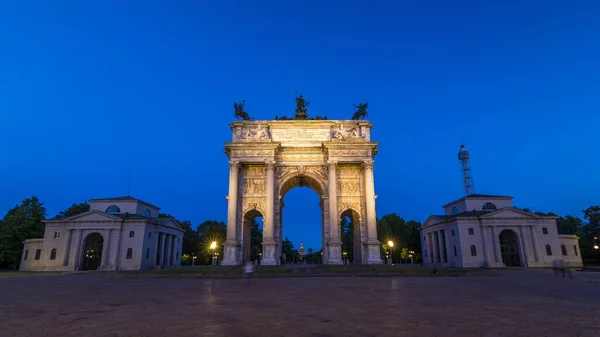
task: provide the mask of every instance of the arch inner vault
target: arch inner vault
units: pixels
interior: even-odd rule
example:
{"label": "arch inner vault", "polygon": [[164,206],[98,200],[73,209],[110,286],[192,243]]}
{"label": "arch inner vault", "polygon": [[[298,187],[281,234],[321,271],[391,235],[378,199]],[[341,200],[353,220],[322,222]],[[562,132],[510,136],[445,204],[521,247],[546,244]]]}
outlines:
{"label": "arch inner vault", "polygon": [[340,219],[346,214],[354,213],[355,229],[355,256],[360,256],[360,264],[381,264],[380,243],[377,239],[373,169],[373,159],[378,150],[377,143],[370,140],[371,125],[368,121],[350,120],[271,120],[263,121],[245,120],[232,123],[232,142],[225,143],[225,151],[229,158],[230,170],[228,203],[227,236],[224,252],[223,265],[241,265],[248,257],[244,227],[247,216],[263,215],[262,265],[279,265],[282,251],[282,218],[283,198],[290,189],[300,186],[311,187],[319,196],[322,216],[323,264],[342,264]]}

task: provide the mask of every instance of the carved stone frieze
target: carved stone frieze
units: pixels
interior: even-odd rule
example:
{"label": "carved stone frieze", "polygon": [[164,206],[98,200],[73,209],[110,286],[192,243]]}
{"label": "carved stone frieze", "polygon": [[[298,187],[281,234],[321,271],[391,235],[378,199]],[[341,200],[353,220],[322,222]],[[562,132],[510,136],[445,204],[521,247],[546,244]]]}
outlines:
{"label": "carved stone frieze", "polygon": [[249,142],[271,141],[271,137],[268,124],[265,129],[260,123],[256,126],[249,126],[243,127],[234,139],[234,141]]}
{"label": "carved stone frieze", "polygon": [[338,193],[341,195],[360,195],[359,183],[358,179],[338,179]]}
{"label": "carved stone frieze", "polygon": [[338,172],[340,177],[356,177],[360,175],[361,167],[360,165],[342,165],[344,166],[340,166]]}
{"label": "carved stone frieze", "polygon": [[327,170],[325,166],[321,165],[312,165],[308,166],[301,165],[297,166],[278,166],[277,171],[277,178],[280,179],[285,176],[289,174],[295,173],[299,175],[313,174],[324,180],[328,179],[327,178]]}
{"label": "carved stone frieze", "polygon": [[338,213],[344,211],[348,209],[352,209],[357,210],[360,215],[361,205],[361,197],[359,196],[338,196],[338,203],[337,201],[338,209]]}
{"label": "carved stone frieze", "polygon": [[265,204],[266,206],[266,197],[244,197],[243,204],[244,205],[243,210],[244,212],[249,210],[252,209],[260,210],[264,210],[266,209]]}
{"label": "carved stone frieze", "polygon": [[264,194],[265,192],[265,184],[266,184],[264,179],[246,179],[244,182],[244,193],[249,194]]}
{"label": "carved stone frieze", "polygon": [[361,134],[361,128],[353,127],[349,129],[344,128],[343,124],[339,124],[336,128],[332,128],[332,132],[331,136],[333,142],[362,141],[360,142],[366,141],[365,135]]}
{"label": "carved stone frieze", "polygon": [[331,149],[333,150],[329,150],[329,155],[332,156],[370,156],[371,154],[371,150],[365,149]]}
{"label": "carved stone frieze", "polygon": [[248,149],[244,150],[234,149],[235,150],[231,150],[230,155],[233,157],[256,157],[267,156],[271,156],[275,155],[273,150],[265,149]]}
{"label": "carved stone frieze", "polygon": [[247,176],[265,176],[266,174],[266,167],[264,166],[248,166],[246,172]]}

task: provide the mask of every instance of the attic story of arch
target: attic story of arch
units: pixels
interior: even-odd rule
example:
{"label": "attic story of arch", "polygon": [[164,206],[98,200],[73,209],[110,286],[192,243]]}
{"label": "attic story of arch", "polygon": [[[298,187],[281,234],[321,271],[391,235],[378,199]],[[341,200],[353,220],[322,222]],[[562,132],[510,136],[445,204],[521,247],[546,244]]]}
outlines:
{"label": "attic story of arch", "polygon": [[350,215],[354,228],[354,263],[367,264],[382,264],[377,233],[373,164],[378,148],[377,143],[371,140],[371,123],[365,120],[367,103],[356,105],[357,110],[351,120],[330,120],[325,117],[310,118],[306,109],[308,102],[300,95],[296,100],[295,118],[276,118],[272,120],[252,120],[243,109],[244,102],[234,104],[235,116],[242,119],[231,123],[232,140],[225,143],[225,152],[229,158],[230,168],[228,200],[227,237],[224,247],[223,265],[239,265],[250,259],[250,224],[253,217],[263,216],[262,265],[279,265],[282,252],[282,220],[283,199],[286,193],[294,187],[305,186],[312,188],[320,197],[322,231],[323,264],[342,264],[340,220],[343,216]]}

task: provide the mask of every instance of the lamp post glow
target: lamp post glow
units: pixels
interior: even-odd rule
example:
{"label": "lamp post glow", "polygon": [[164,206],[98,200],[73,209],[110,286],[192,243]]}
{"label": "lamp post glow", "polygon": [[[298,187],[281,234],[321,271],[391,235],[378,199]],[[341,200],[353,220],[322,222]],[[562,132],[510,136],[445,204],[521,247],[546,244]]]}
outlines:
{"label": "lamp post glow", "polygon": [[390,264],[393,265],[393,248],[394,244],[392,240],[388,241],[388,245],[390,248]]}
{"label": "lamp post glow", "polygon": [[215,250],[217,246],[217,242],[215,241],[214,241],[210,244],[210,248],[212,252],[212,265],[215,265],[216,263],[216,259]]}

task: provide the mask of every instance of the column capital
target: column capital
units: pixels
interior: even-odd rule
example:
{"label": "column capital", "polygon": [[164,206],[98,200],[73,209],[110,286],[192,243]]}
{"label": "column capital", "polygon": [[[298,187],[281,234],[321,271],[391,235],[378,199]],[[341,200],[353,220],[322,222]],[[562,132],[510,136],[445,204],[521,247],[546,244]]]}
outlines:
{"label": "column capital", "polygon": [[240,161],[229,161],[230,168],[231,170],[235,170],[239,169],[239,168],[241,165]]}
{"label": "column capital", "polygon": [[362,163],[362,168],[366,170],[366,169],[373,170],[374,160],[370,159],[368,160],[363,160]]}
{"label": "column capital", "polygon": [[265,165],[266,165],[268,169],[273,169],[275,168],[275,164],[276,164],[275,160],[270,159],[266,159],[268,160],[265,160]]}
{"label": "column capital", "polygon": [[327,166],[330,168],[335,169],[338,163],[338,161],[330,160],[328,161],[327,162]]}

